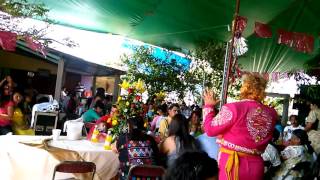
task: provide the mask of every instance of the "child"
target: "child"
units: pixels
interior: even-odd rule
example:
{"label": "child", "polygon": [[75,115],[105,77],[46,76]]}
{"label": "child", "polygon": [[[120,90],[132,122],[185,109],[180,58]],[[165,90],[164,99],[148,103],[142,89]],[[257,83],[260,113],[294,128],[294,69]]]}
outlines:
{"label": "child", "polygon": [[293,179],[297,178],[302,177],[302,176],[301,172],[299,172],[292,170],[298,163],[305,162],[313,162],[313,157],[312,157],[314,152],[313,149],[310,144],[307,133],[303,130],[299,129],[297,129],[292,132],[291,140],[290,138],[289,145],[281,152],[281,156],[284,161],[281,165],[280,168],[276,173],[274,178],[272,179]]}
{"label": "child", "polygon": [[102,141],[104,141],[104,139],[103,139],[107,134],[108,129],[112,127],[112,118],[117,116],[119,112],[116,106],[114,104],[111,109],[111,111],[109,115],[105,115],[103,116],[94,123],[95,124],[88,129],[90,129],[88,135],[87,134],[87,139],[90,140],[95,127],[94,125],[97,125],[97,127],[100,133],[100,135],[98,139]]}
{"label": "child", "polygon": [[286,126],[284,130],[284,141],[289,141],[291,139],[292,133],[293,131],[297,129],[302,129],[302,130],[305,128],[300,125],[299,124],[297,118],[297,116],[295,115],[291,115],[289,119],[289,120],[291,124],[290,126]]}
{"label": "child", "polygon": [[[107,135],[108,125],[106,121],[98,121],[94,124],[97,125],[97,128],[99,132],[99,134],[97,138],[100,143],[101,141],[101,143],[105,141],[106,135]],[[94,129],[95,126],[94,125],[91,129],[90,127],[90,130],[87,136],[87,140],[91,140],[91,139]]]}

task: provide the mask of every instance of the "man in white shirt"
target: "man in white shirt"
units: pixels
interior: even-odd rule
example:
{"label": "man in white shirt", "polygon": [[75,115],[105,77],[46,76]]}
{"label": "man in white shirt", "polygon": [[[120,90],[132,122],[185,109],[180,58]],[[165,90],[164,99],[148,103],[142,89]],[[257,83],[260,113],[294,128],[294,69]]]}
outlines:
{"label": "man in white shirt", "polygon": [[76,96],[79,98],[81,98],[82,97],[85,90],[85,89],[84,85],[80,82],[78,82],[77,85],[74,90],[76,92]]}
{"label": "man in white shirt", "polygon": [[291,124],[290,126],[286,126],[284,129],[284,135],[283,137],[284,141],[289,141],[291,139],[292,133],[293,131],[297,129],[301,129],[304,130],[304,127],[300,125],[299,124],[297,119],[297,115],[291,115],[289,119],[289,120]]}

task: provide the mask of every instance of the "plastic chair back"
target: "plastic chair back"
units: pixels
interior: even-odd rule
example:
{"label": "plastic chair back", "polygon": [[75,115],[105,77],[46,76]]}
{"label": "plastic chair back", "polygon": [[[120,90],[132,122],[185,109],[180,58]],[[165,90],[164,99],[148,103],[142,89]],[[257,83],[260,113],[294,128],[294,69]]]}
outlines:
{"label": "plastic chair back", "polygon": [[93,180],[95,172],[96,172],[96,166],[93,162],[77,161],[64,161],[55,166],[55,167],[52,180],[54,180],[56,172],[69,173],[91,173],[91,179]]}
{"label": "plastic chair back", "polygon": [[165,170],[164,168],[160,166],[150,165],[138,165],[130,168],[128,176],[128,180],[145,179],[155,180],[159,180],[163,179],[164,173],[165,175]]}

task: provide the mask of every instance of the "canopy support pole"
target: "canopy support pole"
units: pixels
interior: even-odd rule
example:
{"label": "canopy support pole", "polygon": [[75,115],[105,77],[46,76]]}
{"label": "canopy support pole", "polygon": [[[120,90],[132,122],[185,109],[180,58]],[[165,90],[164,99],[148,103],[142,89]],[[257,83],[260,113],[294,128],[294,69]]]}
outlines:
{"label": "canopy support pole", "polygon": [[[234,42],[235,34],[236,30],[237,18],[239,14],[240,0],[236,0],[236,6],[235,10],[233,23],[232,28],[232,33],[231,44],[227,43],[226,52],[226,54],[224,66],[224,72],[222,86],[221,94],[221,98],[220,107],[222,107],[227,101],[228,89],[229,83],[229,79],[231,72],[233,61],[233,56]],[[228,46],[229,44],[229,48]]]}
{"label": "canopy support pole", "polygon": [[[205,90],[205,87],[206,75],[204,70],[203,74],[203,78],[202,87],[202,92],[206,91]],[[200,98],[200,103],[202,106],[203,102],[203,98]]]}
{"label": "canopy support pole", "polygon": [[62,87],[62,83],[64,71],[64,60],[61,58],[58,62],[58,67],[56,81],[55,92],[54,99],[58,101],[59,103],[60,99],[60,96]]}
{"label": "canopy support pole", "polygon": [[114,86],[113,97],[112,102],[115,103],[117,102],[118,97],[120,93],[120,90],[119,85],[121,82],[120,75],[116,75],[114,76],[115,78]]}
{"label": "canopy support pole", "polygon": [[226,78],[228,78],[228,73],[229,61],[228,57],[229,47],[229,42],[227,42],[226,45],[225,53],[224,64],[223,82],[222,84],[221,95],[220,108],[226,103],[225,92],[227,92],[228,86],[228,84]]}

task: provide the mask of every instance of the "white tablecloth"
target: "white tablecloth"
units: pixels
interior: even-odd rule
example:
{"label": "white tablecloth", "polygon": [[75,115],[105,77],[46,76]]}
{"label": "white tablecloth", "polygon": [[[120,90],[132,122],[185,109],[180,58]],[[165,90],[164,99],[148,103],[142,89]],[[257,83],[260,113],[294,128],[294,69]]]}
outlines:
{"label": "white tablecloth", "polygon": [[[50,153],[43,149],[33,147],[19,143],[20,142],[31,142],[40,141],[49,137],[43,136],[13,136],[8,135],[4,136],[0,136],[0,180],[51,180],[55,166],[60,162],[53,157]],[[60,137],[59,141],[50,141],[49,145],[78,152],[81,157],[86,161],[90,161],[95,163],[97,168],[95,180],[109,180],[117,174],[119,165],[118,155],[111,151],[107,151],[103,149],[103,144],[96,144],[89,142],[91,141],[83,140],[71,141],[66,139],[66,137]],[[57,178],[68,178],[71,176],[63,173],[58,173]]]}

